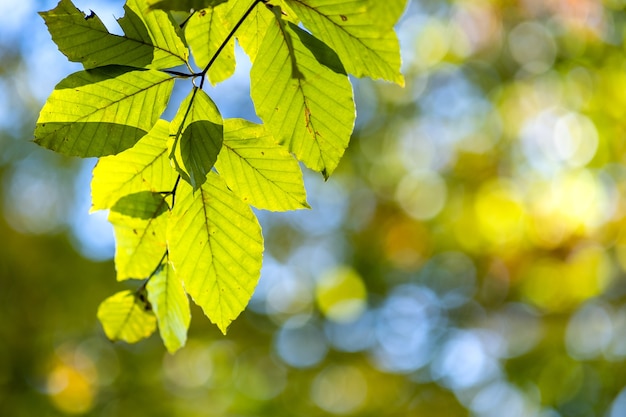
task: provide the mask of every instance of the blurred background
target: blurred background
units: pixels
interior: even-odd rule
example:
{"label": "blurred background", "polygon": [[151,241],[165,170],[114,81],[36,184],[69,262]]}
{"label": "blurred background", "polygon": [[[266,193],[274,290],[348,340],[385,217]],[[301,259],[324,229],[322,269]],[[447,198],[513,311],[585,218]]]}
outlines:
{"label": "blurred background", "polygon": [[[368,80],[354,80],[358,117],[352,144],[334,176],[326,184],[318,174],[305,173],[311,210],[286,213],[259,212],[266,242],[263,276],[247,310],[223,337],[195,307],[187,346],[175,355],[167,354],[157,334],[134,346],[107,341],[96,318],[96,308],[105,297],[135,284],[116,282],[113,263],[114,243],[105,212],[88,215],[90,174],[95,161],[63,158],[30,142],[40,106],[58,81],[81,66],[69,63],[57,50],[37,12],[55,7],[56,0],[1,0],[0,11],[0,416],[329,416],[626,417],[626,0],[412,0],[397,29],[401,40],[406,88]],[[225,116],[255,119],[247,85],[248,61],[240,52],[236,77],[209,91]],[[123,16],[123,1],[75,0],[81,10],[93,9],[116,33],[115,17]]]}

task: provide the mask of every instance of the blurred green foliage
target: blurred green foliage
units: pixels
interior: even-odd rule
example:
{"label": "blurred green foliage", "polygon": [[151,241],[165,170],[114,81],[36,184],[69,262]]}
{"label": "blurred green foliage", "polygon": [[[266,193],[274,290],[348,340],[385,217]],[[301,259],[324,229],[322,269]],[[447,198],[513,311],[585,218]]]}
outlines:
{"label": "blurred green foliage", "polygon": [[135,346],[108,343],[96,320],[96,305],[109,294],[128,287],[114,283],[112,262],[85,259],[79,232],[104,233],[76,223],[76,200],[87,194],[81,162],[60,158],[28,143],[41,98],[26,48],[18,49],[17,42],[0,42],[0,107],[14,118],[0,122],[0,237],[0,414],[10,416],[115,415],[154,416],[533,416],[626,416],[626,199],[626,116],[625,2],[618,0],[507,1],[469,0],[413,0],[398,29],[403,46],[406,89],[360,79],[355,85],[359,115],[351,147],[333,177],[326,183],[317,175],[306,176],[311,211],[279,215],[260,212],[266,239],[265,265],[261,281],[249,308],[224,338],[204,320],[193,320],[188,345],[174,356],[167,354],[157,336]]}

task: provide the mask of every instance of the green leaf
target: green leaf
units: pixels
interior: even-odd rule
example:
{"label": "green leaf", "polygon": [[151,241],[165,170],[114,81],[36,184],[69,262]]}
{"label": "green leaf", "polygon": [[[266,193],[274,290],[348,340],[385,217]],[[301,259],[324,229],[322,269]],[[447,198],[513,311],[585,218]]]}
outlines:
{"label": "green leaf", "polygon": [[35,131],[35,143],[65,155],[87,157],[115,154],[131,147],[153,127],[166,106],[171,93],[174,81],[169,75],[153,70],[140,70],[127,67],[109,66],[72,74],[57,85],[41,111]]}
{"label": "green leaf", "polygon": [[118,280],[133,279],[147,279],[159,264],[166,250],[166,234],[168,217],[167,213],[169,207],[164,198],[161,194],[143,191],[122,197],[111,209],[108,220],[113,224],[116,242],[115,263]]}
{"label": "green leaf", "polygon": [[378,0],[367,0],[368,7],[367,8],[369,13],[374,16],[378,23],[378,25],[388,29],[394,26],[399,20],[406,8],[408,0],[387,0],[383,2]]}
{"label": "green leaf", "polygon": [[[240,45],[253,63],[255,60],[265,32],[273,19],[271,14],[266,13],[265,7],[262,3],[258,3],[243,22],[236,32],[236,37]],[[251,0],[229,0],[226,6],[230,8],[226,14],[226,21],[229,25],[230,31],[234,26],[245,14],[251,4]]]}
{"label": "green leaf", "polygon": [[308,208],[301,170],[297,162],[285,148],[277,144],[262,125],[258,125],[242,119],[225,119],[224,124],[224,138],[223,147],[216,164],[216,168],[229,187],[247,203],[257,208],[278,211]]}
{"label": "green leaf", "polygon": [[129,0],[125,8],[125,16],[118,20],[126,35],[120,36],[110,33],[95,13],[86,15],[74,6],[70,0],[61,0],[57,7],[47,12],[40,13],[48,27],[53,40],[70,61],[83,63],[86,69],[114,64],[127,66],[152,68],[156,69],[173,67],[187,63],[188,52],[178,34],[174,23],[166,13],[162,12],[144,16],[145,4],[139,0]]}
{"label": "green leaf", "polygon": [[169,263],[165,263],[147,283],[148,299],[151,304],[158,321],[158,325],[161,337],[166,347],[171,354],[186,344],[187,332],[191,319],[189,301],[181,281]]}
{"label": "green leaf", "polygon": [[175,139],[170,157],[174,158],[175,164],[184,179],[196,189],[206,180],[206,176],[213,167],[221,148],[223,139],[223,121],[218,109],[208,95],[203,90],[194,87],[192,91],[183,101],[170,126],[170,133]]}
{"label": "green leaf", "polygon": [[230,191],[218,174],[211,172],[203,186],[194,192],[190,186],[182,181],[178,187],[175,205],[171,213],[168,228],[168,247],[170,260],[177,274],[183,281],[186,291],[203,310],[210,320],[217,325],[222,332],[226,333],[228,326],[245,308],[259,279],[262,260],[263,242],[260,226],[250,207]]}
{"label": "green leaf", "polygon": [[[188,50],[183,41],[179,27],[169,13],[159,10],[155,10],[149,11],[149,6],[147,0],[127,0],[125,6],[126,16],[118,21],[127,36],[138,36],[144,33],[142,26],[143,24],[149,36],[141,38],[146,42],[150,42],[155,48],[155,56],[154,60],[159,63],[157,68],[167,68],[177,66],[188,62]],[[136,20],[130,10],[139,17],[140,21]]]}
{"label": "green leaf", "polygon": [[93,171],[93,178],[91,183],[92,193],[92,204],[91,211],[110,208],[123,196],[143,191],[160,192],[172,190],[178,174],[170,165],[167,143],[169,135],[169,122],[158,120],[152,130],[131,148],[113,156],[108,156],[100,158]]}
{"label": "green leaf", "polygon": [[191,10],[196,10],[196,11],[207,8],[216,6],[228,0],[151,0],[148,2],[151,10],[156,9],[187,12]]}
{"label": "green leaf", "polygon": [[335,170],[349,142],[355,119],[355,111],[351,85],[336,55],[325,45],[293,24],[284,22],[277,17],[273,24],[269,25],[258,55],[251,69],[251,94],[257,113],[274,136],[310,168],[322,172],[326,178]]}
{"label": "green leaf", "polygon": [[130,343],[134,343],[142,339],[149,337],[156,329],[156,319],[148,303],[143,294],[136,294],[128,290],[119,292],[103,301],[99,307],[97,315],[108,338],[113,341],[121,340]]}
{"label": "green leaf", "polygon": [[[230,32],[225,17],[226,5],[222,5],[217,7],[198,11],[189,19],[185,28],[185,36],[192,51],[196,65],[204,69],[214,57],[216,53]],[[227,79],[235,72],[235,58],[234,39],[231,38],[212,64],[208,72],[209,79],[214,85]]]}
{"label": "green leaf", "polygon": [[317,37],[327,44],[338,54],[348,73],[353,74],[359,77],[368,76],[375,79],[382,79],[404,85],[404,78],[400,71],[401,61],[399,43],[390,19],[398,13],[398,0],[392,0],[392,10],[382,14],[382,20],[373,12],[387,6],[382,2],[374,7],[370,5],[377,3],[373,0],[289,0],[288,2],[306,27]]}

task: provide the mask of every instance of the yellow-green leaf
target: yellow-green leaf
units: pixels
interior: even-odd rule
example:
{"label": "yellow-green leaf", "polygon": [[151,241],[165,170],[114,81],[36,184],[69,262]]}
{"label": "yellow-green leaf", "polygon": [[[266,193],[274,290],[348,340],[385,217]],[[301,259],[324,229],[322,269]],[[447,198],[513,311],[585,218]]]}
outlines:
{"label": "yellow-green leaf", "polygon": [[174,160],[177,169],[185,180],[196,189],[206,180],[206,176],[213,167],[220,151],[223,139],[223,121],[218,109],[211,99],[203,90],[194,87],[192,91],[181,104],[179,109],[170,126],[170,134],[174,139],[173,148],[170,155]]}
{"label": "yellow-green leaf", "polygon": [[127,290],[119,292],[103,301],[100,305],[98,311],[97,316],[101,323],[106,335],[110,340],[115,341],[121,340],[131,344],[150,336],[156,330],[156,318],[151,310],[149,303],[139,295]]}
{"label": "yellow-green leaf", "polygon": [[171,354],[186,344],[187,332],[191,319],[189,301],[181,281],[169,263],[165,263],[150,280],[147,285],[148,299],[156,316],[161,337],[166,347]]}
{"label": "yellow-green leaf", "polygon": [[[272,21],[271,14],[264,13],[265,4],[257,3],[253,9],[237,30],[236,35],[237,40],[252,62],[256,59],[257,54],[265,32],[268,26]],[[229,0],[225,6],[229,8],[226,15],[226,21],[229,25],[229,31],[243,17],[252,4],[251,0]]]}
{"label": "yellow-green leaf", "polygon": [[166,232],[168,217],[167,213],[169,207],[164,198],[161,194],[142,191],[137,193],[127,195],[118,200],[109,213],[108,220],[113,224],[116,242],[115,263],[118,280],[133,279],[144,279],[149,277],[159,264],[166,250]]}
{"label": "yellow-green leaf", "polygon": [[35,131],[35,141],[40,145],[66,155],[88,157],[115,154],[131,147],[152,129],[167,105],[174,83],[172,77],[159,71],[134,69],[129,67],[108,66],[91,70],[78,72],[67,77],[57,85],[41,111]]}
{"label": "yellow-green leaf", "polygon": [[139,140],[135,146],[114,156],[101,157],[95,166],[91,183],[92,193],[92,211],[110,208],[123,196],[143,191],[159,192],[172,190],[177,177],[176,171],[171,167],[168,155],[167,141],[169,134],[169,123],[163,120],[159,120],[148,134]]}
{"label": "yellow-green leaf", "polygon": [[88,69],[112,64],[159,69],[172,67],[184,64],[188,58],[188,52],[178,34],[174,23],[166,13],[159,11],[149,16],[144,15],[146,6],[141,0],[130,0],[125,7],[125,16],[118,21],[124,32],[123,37],[110,33],[95,13],[86,15],[74,6],[70,0],[61,0],[57,7],[47,12],[40,13],[47,25],[53,40],[70,61],[83,63],[84,67]]}
{"label": "yellow-green leaf", "polygon": [[[358,77],[367,76],[376,79],[382,79],[404,85],[404,78],[400,71],[401,59],[398,39],[389,18],[397,15],[397,0],[393,0],[394,8],[388,13],[384,13],[381,20],[374,12],[377,8],[370,5],[376,3],[372,0],[288,0],[288,2],[306,27],[317,37],[327,44],[338,54],[348,73],[353,74]],[[378,7],[384,7],[384,2],[379,2]]]}
{"label": "yellow-green leaf", "polygon": [[265,129],[263,125],[258,125],[243,119],[225,119],[224,124],[224,138],[223,147],[216,164],[216,168],[229,187],[247,203],[257,208],[278,211],[308,208],[301,170],[297,162],[286,148],[277,144],[274,139]]}
{"label": "yellow-green leaf", "polygon": [[203,185],[194,192],[191,186],[182,181],[178,187],[175,204],[169,220],[167,237],[170,260],[178,277],[183,281],[186,291],[203,310],[207,316],[225,334],[229,325],[245,308],[259,279],[262,260],[263,242],[260,225],[250,207],[230,191],[218,174],[211,172]]}
{"label": "yellow-green leaf", "polygon": [[151,10],[156,9],[187,12],[191,10],[198,10],[210,7],[214,7],[226,1],[227,0],[148,0],[149,6]]}
{"label": "yellow-green leaf", "polygon": [[178,26],[170,14],[161,10],[150,10],[147,0],[127,0],[125,7],[126,14],[123,18],[119,19],[119,23],[127,36],[138,38],[154,46],[154,57],[152,65],[156,68],[168,68],[184,64],[188,61],[188,50],[184,43]]}
{"label": "yellow-green leaf", "polygon": [[[214,57],[228,35],[230,30],[226,21],[225,13],[227,9],[225,3],[216,7],[204,9],[194,13],[185,26],[185,36],[192,51],[196,65],[204,69]],[[211,64],[208,74],[209,79],[214,85],[227,79],[235,72],[235,61],[234,38],[231,38],[226,44]]]}
{"label": "yellow-green leaf", "polygon": [[274,22],[269,25],[258,55],[251,69],[251,94],[258,115],[265,123],[267,128],[278,141],[283,144],[310,168],[323,173],[325,177],[329,176],[337,166],[349,142],[355,119],[355,110],[351,85],[336,54],[321,42],[293,24],[281,21],[277,12]]}

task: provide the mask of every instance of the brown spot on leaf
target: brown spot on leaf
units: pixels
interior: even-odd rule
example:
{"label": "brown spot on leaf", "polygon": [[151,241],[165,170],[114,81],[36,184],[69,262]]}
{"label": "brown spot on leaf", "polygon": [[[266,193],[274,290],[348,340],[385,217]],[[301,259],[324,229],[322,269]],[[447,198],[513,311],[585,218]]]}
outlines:
{"label": "brown spot on leaf", "polygon": [[203,9],[198,12],[200,17],[204,17],[206,14],[206,10]]}
{"label": "brown spot on leaf", "polygon": [[345,22],[346,21],[349,19],[344,15],[340,15],[341,20]]}

